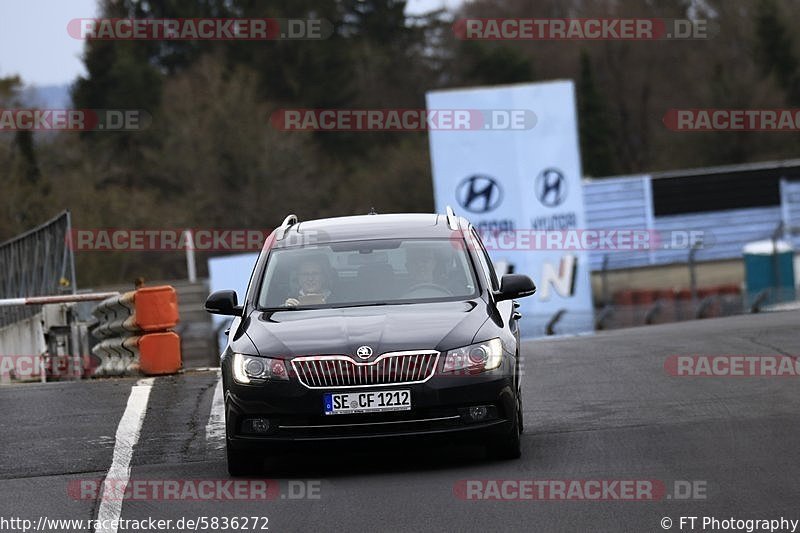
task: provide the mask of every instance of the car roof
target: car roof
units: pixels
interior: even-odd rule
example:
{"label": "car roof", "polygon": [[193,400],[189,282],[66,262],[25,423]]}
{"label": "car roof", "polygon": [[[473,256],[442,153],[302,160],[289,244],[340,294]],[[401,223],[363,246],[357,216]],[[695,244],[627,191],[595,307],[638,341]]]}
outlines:
{"label": "car roof", "polygon": [[[284,238],[276,241],[272,247],[285,247],[306,244],[360,240],[395,238],[452,238],[455,234],[448,224],[446,216],[437,214],[406,213],[402,214],[378,214],[338,217],[304,221],[291,225],[286,231]],[[464,222],[459,219],[459,225]]]}

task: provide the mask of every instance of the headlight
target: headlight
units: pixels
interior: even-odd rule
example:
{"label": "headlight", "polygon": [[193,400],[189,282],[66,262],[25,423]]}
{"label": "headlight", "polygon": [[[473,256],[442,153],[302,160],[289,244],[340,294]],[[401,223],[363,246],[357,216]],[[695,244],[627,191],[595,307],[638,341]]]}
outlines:
{"label": "headlight", "polygon": [[448,351],[444,363],[443,372],[453,372],[462,370],[472,373],[476,373],[498,368],[502,361],[503,353],[501,340],[498,337],[485,342],[479,343]]}
{"label": "headlight", "polygon": [[269,358],[246,355],[238,353],[234,353],[232,367],[234,379],[240,383],[246,384],[254,382],[263,382],[268,380],[275,381],[288,381],[289,378],[285,362],[281,359]]}

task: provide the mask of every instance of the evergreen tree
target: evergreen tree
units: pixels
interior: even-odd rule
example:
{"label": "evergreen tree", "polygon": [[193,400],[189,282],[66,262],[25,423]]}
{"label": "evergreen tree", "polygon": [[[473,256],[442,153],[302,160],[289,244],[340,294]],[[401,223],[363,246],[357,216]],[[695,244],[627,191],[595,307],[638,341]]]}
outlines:
{"label": "evergreen tree", "polygon": [[[160,47],[157,41],[133,41],[90,39],[86,41],[83,59],[88,76],[79,78],[72,88],[72,101],[77,108],[130,108],[154,110],[159,103],[161,86],[163,77],[155,58]],[[146,16],[141,3],[130,0],[103,0],[100,11],[101,18],[125,18]]]}
{"label": "evergreen tree", "polygon": [[465,65],[463,76],[466,84],[488,85],[518,83],[533,81],[534,71],[530,62],[523,54],[516,49],[505,45],[498,45],[474,41],[465,41],[461,46],[458,61],[463,61]]}
{"label": "evergreen tree", "polygon": [[596,85],[590,56],[586,50],[581,50],[580,59],[580,73],[577,89],[578,111],[580,141],[584,174],[597,177],[613,175],[614,171],[611,137],[611,129],[609,125],[609,116],[606,110],[605,102]]}
{"label": "evergreen tree", "polygon": [[759,0],[756,16],[756,57],[765,75],[773,74],[780,86],[786,92],[787,104],[792,105],[800,105],[800,75],[798,71],[798,60],[794,52],[793,43],[787,27],[783,24],[779,10],[775,0]]}

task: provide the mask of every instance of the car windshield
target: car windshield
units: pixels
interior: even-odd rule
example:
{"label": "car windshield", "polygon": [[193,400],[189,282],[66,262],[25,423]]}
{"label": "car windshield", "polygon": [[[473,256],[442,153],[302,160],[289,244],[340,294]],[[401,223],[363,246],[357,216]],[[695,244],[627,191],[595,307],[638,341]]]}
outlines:
{"label": "car windshield", "polygon": [[259,295],[259,307],[263,309],[288,308],[322,308],[458,300],[477,296],[477,290],[474,273],[464,246],[455,246],[451,239],[392,239],[339,242],[322,245],[295,247],[273,250],[270,254]]}

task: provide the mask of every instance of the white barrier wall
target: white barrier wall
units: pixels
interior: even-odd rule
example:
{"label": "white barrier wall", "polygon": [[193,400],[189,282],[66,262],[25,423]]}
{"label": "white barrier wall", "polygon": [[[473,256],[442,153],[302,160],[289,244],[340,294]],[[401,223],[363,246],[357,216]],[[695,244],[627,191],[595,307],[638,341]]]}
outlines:
{"label": "white barrier wall", "polygon": [[47,348],[45,342],[44,332],[42,322],[43,318],[41,313],[31,317],[20,321],[2,328],[0,328],[0,355],[8,356],[29,355],[39,355],[44,353]]}
{"label": "white barrier wall", "polygon": [[[12,374],[17,378],[28,378],[35,377],[39,373],[33,374],[37,369],[29,364],[32,358],[45,353],[47,349],[45,342],[42,313],[23,319],[10,325],[0,328],[0,382],[7,382],[11,380]],[[21,361],[26,361],[25,365],[17,364]]]}

